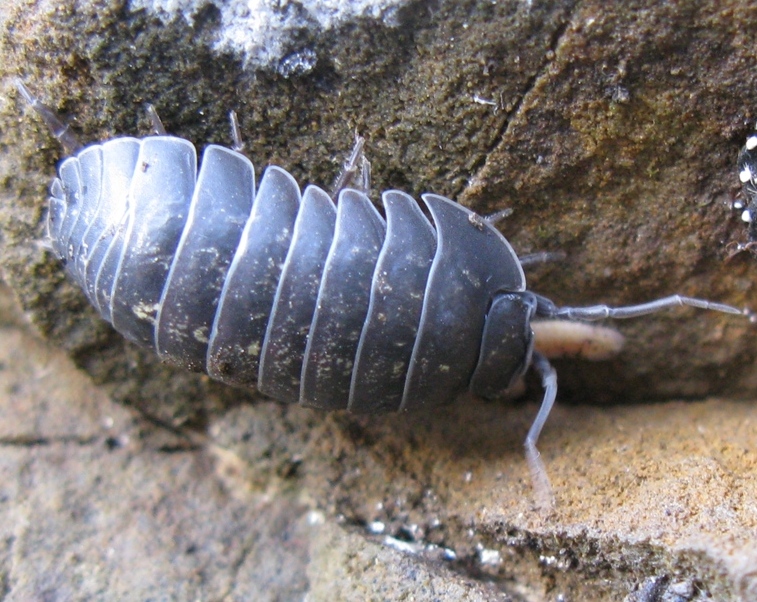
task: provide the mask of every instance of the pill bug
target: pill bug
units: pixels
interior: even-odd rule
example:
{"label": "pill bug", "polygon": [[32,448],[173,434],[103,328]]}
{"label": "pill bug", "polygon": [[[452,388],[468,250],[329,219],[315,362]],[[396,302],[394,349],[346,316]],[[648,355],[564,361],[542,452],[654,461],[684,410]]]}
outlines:
{"label": "pill bug", "polygon": [[532,365],[545,388],[541,408],[525,440],[526,454],[539,497],[546,498],[550,488],[535,445],[558,391],[556,374],[546,357],[534,350],[531,322],[539,318],[592,321],[608,318],[629,318],[683,305],[735,314],[747,313],[727,305],[676,295],[633,306],[560,307],[527,289],[523,268],[535,257],[519,258],[505,237],[492,225],[498,215],[486,219],[438,194],[422,195],[428,217],[412,197],[395,189],[382,194],[384,218],[361,189],[342,188],[335,205],[330,195],[312,184],[303,191],[288,172],[274,165],[266,169],[257,188],[253,164],[237,150],[209,144],[198,167],[194,144],[163,133],[142,138],[120,137],[82,148],[60,120],[19,82],[18,90],[72,155],[62,161],[51,187],[47,225],[49,245],[101,315],[131,342],[154,348],[162,359],[233,385],[254,387],[275,399],[321,409],[371,413],[432,408],[452,401],[464,389],[487,398],[500,396]]}

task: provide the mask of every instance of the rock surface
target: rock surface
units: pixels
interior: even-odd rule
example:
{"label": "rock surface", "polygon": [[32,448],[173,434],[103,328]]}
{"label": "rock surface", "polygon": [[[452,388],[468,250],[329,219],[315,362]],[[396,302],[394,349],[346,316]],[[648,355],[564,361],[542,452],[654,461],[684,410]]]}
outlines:
{"label": "rock surface", "polygon": [[[564,249],[568,259],[533,271],[530,286],[564,304],[629,303],[677,292],[755,307],[755,261],[747,252],[727,260],[730,244],[746,237],[729,204],[738,188],[734,161],[754,121],[757,10],[748,1],[688,4],[572,2],[406,2],[390,20],[365,17],[328,30],[300,31],[290,52],[312,51],[315,61],[310,70],[245,69],[243,57],[212,50],[221,14],[210,2],[192,20],[163,21],[148,11],[114,4],[14,0],[0,6],[0,261],[5,279],[49,347],[31,336],[16,317],[4,320],[1,428],[4,542],[0,583],[7,599],[142,599],[159,591],[167,599],[414,599],[745,600],[757,598],[755,534],[755,406],[726,398],[754,399],[757,388],[753,326],[732,316],[676,311],[620,325],[630,344],[618,359],[597,364],[562,361],[558,365],[562,398],[593,405],[557,407],[539,444],[557,497],[553,513],[535,510],[521,443],[536,406],[512,407],[470,399],[430,416],[348,417],[259,402],[196,375],[183,375],[124,342],[100,321],[40,244],[46,191],[61,149],[14,93],[13,77],[21,77],[44,101],[72,118],[72,126],[84,141],[149,131],[141,104],[153,101],[170,131],[195,141],[228,141],[226,111],[238,109],[250,157],[289,168],[301,182],[331,183],[357,129],[367,137],[375,187],[446,193],[482,213],[514,207],[502,229],[520,253]],[[708,401],[620,407],[623,402],[700,398]],[[79,374],[64,353],[93,379]]]}

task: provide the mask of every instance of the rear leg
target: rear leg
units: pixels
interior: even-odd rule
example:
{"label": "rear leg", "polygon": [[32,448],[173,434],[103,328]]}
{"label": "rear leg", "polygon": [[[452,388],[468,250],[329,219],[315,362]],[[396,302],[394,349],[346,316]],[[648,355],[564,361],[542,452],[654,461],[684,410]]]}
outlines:
{"label": "rear leg", "polygon": [[57,114],[49,107],[40,102],[29,90],[19,78],[15,81],[16,87],[23,98],[42,119],[52,134],[62,145],[68,154],[73,154],[82,147],[76,136],[70,130],[68,124],[65,124]]}
{"label": "rear leg", "polygon": [[365,139],[356,133],[355,138],[355,142],[350,156],[344,164],[341,172],[334,183],[331,196],[332,200],[336,200],[340,192],[344,189],[348,188],[355,189],[368,195],[370,191],[371,168],[370,163],[364,156],[364,149]]}
{"label": "rear leg", "polygon": [[527,254],[518,258],[522,267],[526,268],[547,263],[558,262],[564,260],[567,256],[565,252],[561,251],[549,252],[544,251]]}

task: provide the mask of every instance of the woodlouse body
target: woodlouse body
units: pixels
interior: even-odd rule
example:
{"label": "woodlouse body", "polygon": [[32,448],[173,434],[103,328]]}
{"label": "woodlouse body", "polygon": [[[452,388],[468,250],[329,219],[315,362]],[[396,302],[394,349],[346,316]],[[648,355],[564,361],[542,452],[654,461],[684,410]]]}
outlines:
{"label": "woodlouse body", "polygon": [[[322,409],[372,413],[433,407],[448,403],[466,388],[483,397],[499,397],[532,365],[540,375],[545,392],[542,405],[525,441],[527,457],[541,502],[549,496],[549,484],[535,445],[558,391],[556,375],[548,360],[533,349],[533,318],[595,321],[605,318],[629,318],[683,305],[737,314],[748,314],[730,306],[676,295],[634,306],[556,307],[551,301],[527,290],[521,260],[490,219],[482,217],[442,196],[422,195],[430,220],[411,197],[400,191],[383,192],[384,219],[361,190],[341,189],[336,207],[326,192],[312,185],[302,192],[290,174],[278,167],[268,167],[256,191],[252,162],[239,152],[216,145],[207,146],[198,170],[195,146],[186,140],[162,134],[141,139],[124,137],[81,148],[53,112],[37,101],[20,82],[19,90],[73,155],[62,162],[52,186],[47,227],[52,248],[104,318],[134,343],[155,348],[161,358],[234,385],[253,386],[276,399]],[[568,346],[583,354],[584,328],[558,335]],[[612,335],[608,349],[622,345],[622,337]]]}
{"label": "woodlouse body", "polygon": [[[240,153],[214,144],[206,148],[198,171],[194,145],[169,135],[144,138],[118,138],[88,147],[62,162],[51,192],[48,230],[54,250],[103,317],[132,342],[154,347],[162,358],[192,370],[206,370],[211,377],[235,385],[252,386],[277,399],[325,409],[347,409],[360,412],[388,411],[447,403],[470,383],[474,392],[490,396],[502,391],[529,366],[532,343],[529,323],[538,302],[525,289],[525,277],[515,251],[498,231],[467,209],[438,195],[423,195],[435,228],[412,198],[398,190],[383,193],[386,222],[362,191],[342,190],[336,208],[327,193],[312,185],[302,193],[291,175],[276,166],[267,168],[256,192],[253,164]],[[502,354],[483,327],[489,310],[490,332],[498,310],[488,306],[507,307],[506,327],[515,325],[503,358],[492,373],[490,361],[478,361],[482,340],[495,356]]]}

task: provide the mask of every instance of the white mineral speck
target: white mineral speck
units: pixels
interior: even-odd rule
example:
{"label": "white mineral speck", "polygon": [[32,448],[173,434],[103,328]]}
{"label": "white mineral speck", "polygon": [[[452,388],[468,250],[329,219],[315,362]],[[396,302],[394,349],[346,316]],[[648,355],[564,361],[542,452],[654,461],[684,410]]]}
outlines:
{"label": "white mineral speck", "polygon": [[373,534],[380,534],[384,532],[385,528],[385,524],[380,521],[374,521],[368,524],[368,531]]}
{"label": "white mineral speck", "polygon": [[485,565],[494,566],[501,564],[502,560],[500,553],[498,550],[483,549],[479,551],[479,556],[481,564]]}

